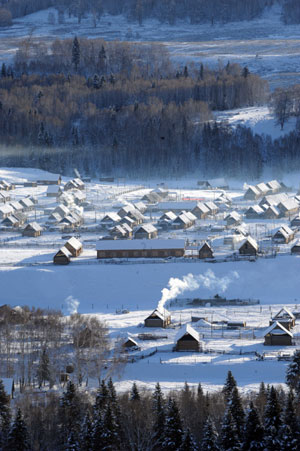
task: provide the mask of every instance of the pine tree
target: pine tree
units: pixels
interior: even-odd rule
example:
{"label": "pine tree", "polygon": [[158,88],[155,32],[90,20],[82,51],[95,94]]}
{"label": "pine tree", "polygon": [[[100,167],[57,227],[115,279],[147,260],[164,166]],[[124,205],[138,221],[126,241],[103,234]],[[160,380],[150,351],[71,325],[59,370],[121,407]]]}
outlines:
{"label": "pine tree", "polygon": [[198,448],[192,435],[189,429],[188,428],[184,436],[182,444],[179,449],[181,451],[197,451],[198,449]]}
{"label": "pine tree", "polygon": [[0,449],[5,447],[8,437],[10,426],[11,417],[10,406],[10,401],[9,396],[6,394],[3,382],[0,378]]}
{"label": "pine tree", "polygon": [[43,383],[44,385],[46,381],[50,381],[50,371],[49,364],[50,366],[49,357],[46,348],[44,347],[41,354],[37,371],[37,375],[39,386],[40,389]]}
{"label": "pine tree", "polygon": [[184,73],[183,73],[185,78],[187,78],[189,74],[188,75],[188,70],[187,66],[184,66]]}
{"label": "pine tree", "polygon": [[247,66],[246,66],[243,68],[242,75],[245,79],[246,78],[249,76],[250,72]]}
{"label": "pine tree", "polygon": [[80,47],[79,42],[77,38],[77,36],[74,37],[72,48],[72,63],[74,66],[76,72],[78,68],[78,67],[80,63]]}
{"label": "pine tree", "polygon": [[81,427],[79,443],[80,443],[80,451],[91,451],[93,448],[93,429],[91,419],[89,414],[87,411],[87,413]]}
{"label": "pine tree", "polygon": [[165,423],[166,419],[165,408],[165,403],[163,394],[159,383],[157,383],[153,395],[153,410],[154,414],[153,435],[153,439],[154,449],[160,450],[164,439]]}
{"label": "pine tree", "polygon": [[217,443],[218,441],[218,435],[215,426],[210,417],[211,416],[208,416],[204,425],[203,431],[203,435],[201,445],[201,451],[219,451],[219,448]]}
{"label": "pine tree", "polygon": [[108,405],[105,413],[103,422],[102,443],[102,450],[111,450],[118,449],[119,438],[118,436],[117,427],[113,413],[111,409],[110,405]]}
{"label": "pine tree", "polygon": [[220,437],[220,442],[222,451],[240,451],[240,443],[237,428],[234,420],[233,419],[229,408],[227,408],[223,419],[221,432]]}
{"label": "pine tree", "polygon": [[268,395],[267,403],[264,414],[265,444],[265,449],[269,451],[280,451],[279,435],[279,430],[282,424],[281,419],[281,409],[278,400],[277,392],[272,385]]}
{"label": "pine tree", "polygon": [[130,399],[133,401],[140,401],[140,396],[136,383],[134,382],[132,386]]}
{"label": "pine tree", "polygon": [[162,449],[165,449],[169,451],[177,451],[180,446],[181,446],[182,442],[183,435],[182,424],[178,408],[176,403],[174,399],[169,398],[167,409],[166,421],[165,430],[165,436]]}
{"label": "pine tree", "polygon": [[285,408],[283,415],[283,424],[280,429],[279,434],[282,451],[297,451],[300,447],[299,426],[298,428],[296,412],[294,406],[294,396],[291,389],[286,398]]}
{"label": "pine tree", "polygon": [[108,401],[113,414],[116,428],[116,432],[118,437],[121,442],[123,438],[123,432],[121,424],[121,413],[119,404],[118,399],[114,385],[111,378],[110,378],[107,385],[108,389]]}
{"label": "pine tree", "polygon": [[259,451],[264,449],[263,439],[264,435],[264,432],[260,422],[258,414],[252,402],[250,402],[250,407],[247,416],[245,426],[244,436],[243,440],[242,449],[244,451]]}
{"label": "pine tree", "polygon": [[242,439],[244,424],[245,415],[240,396],[237,387],[233,387],[231,395],[230,398],[228,402],[228,406],[234,422],[235,422],[237,429],[239,437],[239,439]]}
{"label": "pine tree", "polygon": [[199,76],[200,80],[203,80],[204,78],[204,68],[203,63],[201,63],[200,68]]}
{"label": "pine tree", "polygon": [[93,78],[93,88],[95,89],[99,89],[100,87],[100,79],[98,75],[99,74],[95,74]]}
{"label": "pine tree", "polygon": [[93,425],[92,428],[92,446],[91,450],[96,451],[101,450],[102,448],[103,428],[103,421],[101,415],[97,415],[94,419]]}
{"label": "pine tree", "polygon": [[299,386],[300,376],[300,350],[296,350],[294,353],[293,359],[291,363],[289,365],[287,369],[286,376],[286,382],[289,387],[293,389],[298,390]]}
{"label": "pine tree", "polygon": [[40,146],[41,144],[41,146],[45,144],[45,131],[44,124],[45,123],[41,122],[39,127],[38,138],[38,142]]}
{"label": "pine tree", "polygon": [[8,440],[8,449],[15,451],[24,451],[30,449],[28,439],[28,433],[26,425],[22,417],[21,410],[18,408],[17,413],[10,432]]}
{"label": "pine tree", "polygon": [[61,427],[60,439],[61,443],[67,443],[72,431],[76,439],[76,441],[80,431],[81,417],[81,408],[77,391],[75,385],[71,381],[68,382],[66,390],[63,394],[60,401],[59,414],[60,421]]}
{"label": "pine tree", "polygon": [[102,46],[99,52],[98,57],[98,62],[97,66],[100,73],[102,74],[106,74],[106,70],[107,58],[105,49],[103,45]]}
{"label": "pine tree", "polygon": [[98,388],[94,406],[94,413],[95,415],[99,415],[101,416],[105,409],[108,403],[109,399],[109,391],[106,385],[105,380],[102,380],[99,388]]}
{"label": "pine tree", "polygon": [[228,401],[230,398],[233,388],[237,387],[237,385],[236,381],[233,376],[231,371],[229,370],[227,374],[227,377],[223,388],[222,391],[224,394],[225,399],[228,403]]}

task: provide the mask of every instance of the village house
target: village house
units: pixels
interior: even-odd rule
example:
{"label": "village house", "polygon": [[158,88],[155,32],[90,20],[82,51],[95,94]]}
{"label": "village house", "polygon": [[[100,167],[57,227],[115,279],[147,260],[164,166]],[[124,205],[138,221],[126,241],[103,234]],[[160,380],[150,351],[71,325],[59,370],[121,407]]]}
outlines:
{"label": "village house", "polygon": [[132,229],[137,225],[136,221],[131,218],[127,216],[125,216],[121,219],[120,223],[122,226],[126,224]]}
{"label": "village house", "polygon": [[13,209],[14,212],[22,212],[24,209],[25,208],[21,205],[19,201],[11,201],[9,204]]}
{"label": "village house", "polygon": [[300,227],[300,214],[299,214],[293,218],[290,223],[291,227]]}
{"label": "village house", "polygon": [[158,230],[156,228],[153,224],[144,224],[140,226],[135,230],[134,237],[136,239],[151,239],[156,238],[158,234]]}
{"label": "village house", "polygon": [[293,240],[295,236],[295,232],[286,225],[284,225],[278,229],[274,235],[273,234],[272,240],[277,243],[284,243],[286,244]]}
{"label": "village house", "polygon": [[49,185],[47,189],[46,196],[49,197],[58,197],[59,194],[62,193],[62,190],[60,186],[58,185]]}
{"label": "village house", "polygon": [[199,334],[190,324],[186,324],[182,329],[180,329],[176,336],[176,343],[175,350],[178,352],[182,351],[191,352],[198,352],[202,351],[202,344],[200,340]]}
{"label": "village house", "polygon": [[186,229],[192,226],[194,223],[187,214],[187,212],[181,212],[175,219],[172,223],[172,227],[175,229]]}
{"label": "village house", "polygon": [[83,181],[80,178],[76,177],[78,178],[73,179],[73,181],[76,185],[76,189],[83,191],[85,189],[85,185]]}
{"label": "village house", "polygon": [[14,213],[14,209],[9,205],[7,204],[3,204],[5,205],[0,206],[0,219],[4,219]]}
{"label": "village house", "polygon": [[213,251],[210,245],[206,242],[204,242],[202,246],[200,248],[198,253],[199,259],[213,258]]}
{"label": "village house", "polygon": [[209,210],[209,214],[212,215],[216,215],[218,213],[219,209],[219,207],[212,201],[207,201],[209,202],[205,202],[204,204]]}
{"label": "village house", "polygon": [[171,323],[171,314],[165,309],[156,308],[144,321],[144,326],[147,327],[157,327],[164,328],[168,327]]}
{"label": "village house", "polygon": [[300,254],[300,240],[297,240],[295,244],[292,246],[291,251],[292,254]]}
{"label": "village house", "polygon": [[161,197],[159,198],[165,199],[167,198],[169,193],[168,189],[164,186],[157,186],[152,192],[151,190],[151,194],[153,192],[159,195]]}
{"label": "village house", "polygon": [[122,218],[128,215],[129,212],[135,210],[135,208],[132,204],[128,204],[128,205],[123,206],[118,212],[117,214]]}
{"label": "village house", "polygon": [[146,194],[142,197],[142,201],[144,201],[150,204],[155,204],[161,201],[162,200],[162,196],[157,193],[153,191],[150,191],[152,192]]}
{"label": "village house", "polygon": [[288,199],[289,199],[287,194],[285,193],[280,193],[276,194],[273,194],[264,196],[259,203],[260,206],[264,208],[266,208],[269,206],[273,206],[277,207],[281,201],[282,203]]}
{"label": "village house", "polygon": [[0,202],[3,203],[10,201],[11,198],[9,194],[8,194],[4,191],[0,191]]}
{"label": "village house", "polygon": [[291,346],[292,344],[293,336],[292,332],[288,330],[278,322],[276,321],[265,330],[263,335],[264,339],[264,345],[269,346]]}
{"label": "village house", "polygon": [[24,225],[27,220],[27,219],[26,215],[22,212],[14,212],[13,215],[18,221],[19,223],[19,225]]}
{"label": "village house", "polygon": [[142,224],[145,220],[146,219],[144,215],[138,210],[134,209],[134,210],[129,211],[127,215],[130,218],[134,220],[136,224]]}
{"label": "village house", "polygon": [[72,237],[66,242],[65,246],[72,255],[74,257],[78,257],[82,252],[83,248],[82,244],[77,238],[73,237]]}
{"label": "village house", "polygon": [[75,181],[74,183],[74,180],[71,180],[67,182],[64,186],[64,191],[74,190],[77,189],[77,185]]}
{"label": "village house", "polygon": [[247,200],[255,200],[261,197],[261,191],[260,191],[254,186],[249,186],[247,190],[244,195],[244,199]]}
{"label": "village house", "polygon": [[276,180],[273,180],[268,182],[267,181],[267,185],[272,193],[273,194],[274,194],[278,193],[282,191],[282,187],[280,183]]}
{"label": "village house", "polygon": [[235,211],[234,211],[230,213],[225,217],[225,219],[227,227],[237,226],[237,225],[241,224],[242,220],[242,218],[240,214]]}
{"label": "village house", "polygon": [[292,198],[290,198],[286,200],[279,203],[278,206],[277,206],[280,212],[281,216],[286,216],[290,217],[290,216],[299,212],[299,206],[298,202],[294,199]]}
{"label": "village house", "polygon": [[259,205],[255,205],[250,207],[249,207],[245,213],[246,218],[249,219],[257,219],[261,217],[264,213],[263,207],[262,209]]}
{"label": "village house", "polygon": [[70,213],[70,209],[64,205],[63,204],[59,204],[53,211],[52,213],[57,213],[63,218],[69,215]]}
{"label": "village house", "polygon": [[84,192],[76,190],[73,194],[74,203],[77,205],[81,205],[86,199],[86,196]]}
{"label": "village house", "polygon": [[127,235],[125,230],[122,225],[117,225],[110,229],[109,232],[110,236],[115,239],[123,239],[127,238]]}
{"label": "village house", "polygon": [[281,324],[285,329],[290,330],[294,327],[295,327],[296,319],[292,312],[291,312],[286,308],[284,307],[280,309],[280,310],[270,321],[270,325],[271,325],[275,322],[277,322]]}
{"label": "village house", "polygon": [[22,235],[24,236],[33,237],[37,237],[41,235],[43,230],[41,226],[36,222],[32,222],[28,224],[23,231]]}
{"label": "village house", "polygon": [[60,185],[61,183],[61,176],[58,176],[54,174],[48,174],[47,177],[37,180],[37,184],[40,185]]}
{"label": "village house", "polygon": [[27,197],[28,198],[24,198],[19,201],[20,205],[23,207],[23,211],[31,211],[33,210],[35,206],[31,199]]}
{"label": "village house", "polygon": [[15,189],[15,185],[7,182],[3,180],[1,180],[0,183],[0,189],[6,191],[12,190]]}
{"label": "village house", "polygon": [[7,227],[12,228],[16,228],[20,226],[20,223],[18,219],[13,215],[6,217],[1,223],[1,225]]}
{"label": "village house", "polygon": [[136,240],[99,240],[96,245],[97,254],[97,258],[156,258],[179,257],[183,257],[185,250],[185,241],[181,239],[163,239],[147,240],[143,239],[139,240],[135,239]]}
{"label": "village house", "polygon": [[259,247],[257,243],[252,237],[248,236],[242,243],[239,249],[239,252],[241,255],[256,256],[259,250]]}
{"label": "village house", "polygon": [[139,348],[138,344],[132,337],[128,337],[126,341],[123,344],[123,348],[126,350],[138,350]]}
{"label": "village house", "polygon": [[126,237],[128,238],[132,238],[133,234],[133,229],[126,223],[124,223],[123,222],[122,227],[125,231],[126,233]]}
{"label": "village house", "polygon": [[272,206],[274,205],[268,206],[266,204],[266,208],[263,214],[263,218],[266,219],[278,219],[280,215],[280,213],[276,206]]}
{"label": "village house", "polygon": [[211,212],[210,208],[206,205],[204,203],[198,202],[195,207],[191,210],[194,215],[199,219],[205,219]]}
{"label": "village house", "polygon": [[119,223],[121,221],[121,217],[116,213],[112,212],[105,215],[100,221],[101,226],[104,227],[112,227]]}
{"label": "village house", "polygon": [[261,193],[260,195],[261,197],[266,195],[270,192],[270,188],[263,182],[260,183],[255,186],[257,190]]}
{"label": "village house", "polygon": [[70,263],[72,254],[71,253],[67,248],[63,246],[54,256],[53,259],[53,263],[59,265],[66,265]]}
{"label": "village house", "polygon": [[[159,202],[155,208],[156,211],[160,211],[165,212],[171,211],[178,214],[179,213],[183,211],[192,211],[193,213],[193,209],[197,206],[197,202],[193,201],[167,201],[163,202]],[[205,210],[208,214],[209,211],[205,206]]]}
{"label": "village house", "polygon": [[47,221],[47,224],[50,224],[55,225],[59,223],[63,218],[58,212],[52,212]]}
{"label": "village house", "polygon": [[166,212],[160,217],[158,221],[158,225],[163,228],[166,228],[172,225],[172,222],[176,219],[176,215],[174,212],[170,211],[169,211],[167,212]]}
{"label": "village house", "polygon": [[218,204],[218,205],[224,209],[224,208],[228,208],[230,207],[232,203],[232,199],[231,199],[230,195],[224,192],[223,191],[214,201],[214,203]]}
{"label": "village house", "polygon": [[135,205],[133,205],[135,209],[139,211],[143,214],[147,210],[147,206],[141,201],[140,201],[136,203],[133,204]]}

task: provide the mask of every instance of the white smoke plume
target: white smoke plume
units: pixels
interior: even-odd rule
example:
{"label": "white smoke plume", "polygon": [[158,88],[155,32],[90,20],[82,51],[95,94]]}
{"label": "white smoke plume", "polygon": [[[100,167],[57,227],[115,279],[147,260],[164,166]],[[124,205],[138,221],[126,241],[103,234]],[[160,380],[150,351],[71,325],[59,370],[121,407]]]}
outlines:
{"label": "white smoke plume", "polygon": [[219,278],[215,274],[212,270],[207,270],[204,274],[194,275],[190,273],[186,275],[181,279],[177,278],[170,278],[168,284],[168,288],[164,288],[161,292],[162,292],[162,296],[158,304],[158,309],[163,310],[166,302],[175,298],[186,291],[193,291],[197,290],[201,286],[211,291],[216,290],[222,293],[226,291],[228,287],[234,280],[239,278],[239,274],[235,271],[229,273],[229,275]]}
{"label": "white smoke plume", "polygon": [[80,302],[76,299],[71,296],[68,296],[65,300],[65,301],[67,305],[67,309],[69,313],[69,314],[73,314],[77,313]]}

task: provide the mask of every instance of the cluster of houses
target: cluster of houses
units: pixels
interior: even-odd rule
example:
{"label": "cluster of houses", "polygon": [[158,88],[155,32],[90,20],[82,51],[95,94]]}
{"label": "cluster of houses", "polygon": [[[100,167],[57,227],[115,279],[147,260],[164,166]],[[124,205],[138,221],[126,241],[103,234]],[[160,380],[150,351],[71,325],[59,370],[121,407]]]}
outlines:
{"label": "cluster of houses", "polygon": [[288,197],[287,193],[279,193],[265,196],[261,199],[260,203],[255,205],[251,206],[246,210],[245,215],[247,219],[276,219],[286,217],[290,217],[298,213],[300,208],[300,196]]}
{"label": "cluster of houses", "polygon": [[0,206],[0,219],[2,219],[1,224],[2,227],[14,228],[18,228],[26,223],[27,217],[25,213],[34,210],[37,199],[33,197],[27,197],[17,201],[11,201],[7,202]]}
{"label": "cluster of houses", "polygon": [[[269,327],[264,330],[261,335],[264,340],[264,345],[269,346],[291,346],[293,343],[293,334],[292,330],[295,325],[296,320],[294,314],[290,312],[287,308],[282,308],[270,321]],[[202,352],[204,348],[204,342],[200,338],[199,332],[190,324],[185,324],[176,334],[174,346],[173,350],[178,352],[182,351],[191,352]],[[171,324],[171,314],[165,308],[156,308],[144,321],[144,327],[151,328],[168,328]],[[225,321],[224,323],[228,330],[239,329],[246,327],[245,321]],[[137,341],[133,337],[129,336],[123,345],[125,349],[130,349],[135,350],[140,348]],[[196,318],[198,326],[212,327],[212,324],[205,318]]]}
{"label": "cluster of houses", "polygon": [[71,237],[59,250],[54,256],[53,259],[53,263],[57,265],[66,265],[70,263],[72,257],[75,258],[79,256],[82,252],[83,248],[82,244],[77,238],[73,237]]}
{"label": "cluster of houses", "polygon": [[244,199],[247,200],[256,200],[260,198],[267,196],[265,195],[270,195],[280,193],[284,191],[287,191],[287,187],[281,182],[278,182],[277,180],[273,180],[266,183],[262,182],[261,182],[256,185],[250,185],[247,189],[244,195]]}
{"label": "cluster of houses", "polygon": [[77,207],[71,210],[71,209],[63,204],[59,204],[51,213],[48,218],[47,223],[50,226],[56,226],[60,229],[66,231],[74,231],[78,227],[82,225],[84,221],[81,208]]}

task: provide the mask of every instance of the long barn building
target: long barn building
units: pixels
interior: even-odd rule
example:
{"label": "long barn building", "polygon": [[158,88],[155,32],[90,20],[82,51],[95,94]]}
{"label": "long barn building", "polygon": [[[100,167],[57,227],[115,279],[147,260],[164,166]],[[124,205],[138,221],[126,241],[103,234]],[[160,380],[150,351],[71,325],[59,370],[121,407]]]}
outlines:
{"label": "long barn building", "polygon": [[141,239],[136,239],[134,240],[99,240],[96,245],[97,255],[97,259],[106,258],[155,258],[178,257],[184,256],[185,248],[185,240],[177,239],[155,239],[151,240]]}

